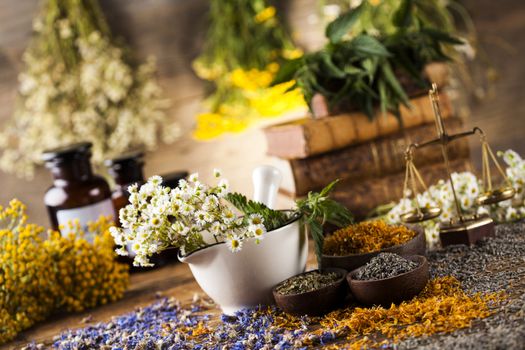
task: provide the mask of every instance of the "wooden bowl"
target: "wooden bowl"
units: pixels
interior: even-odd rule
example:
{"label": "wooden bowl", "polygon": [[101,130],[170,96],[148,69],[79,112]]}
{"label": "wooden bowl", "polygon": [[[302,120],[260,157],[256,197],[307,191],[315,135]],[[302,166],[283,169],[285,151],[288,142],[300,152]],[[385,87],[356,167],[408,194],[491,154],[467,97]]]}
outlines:
{"label": "wooden bowl", "polygon": [[[317,316],[322,315],[339,307],[343,304],[348,292],[348,287],[345,279],[347,274],[347,270],[336,268],[323,268],[322,272],[334,272],[340,274],[340,278],[332,284],[316,290],[302,293],[285,295],[278,293],[276,289],[282,283],[290,279],[288,279],[280,283],[272,289],[273,296],[278,306],[283,310],[288,313],[296,315],[308,315]],[[312,270],[302,274],[308,274],[319,270]]]}
{"label": "wooden bowl", "polygon": [[341,268],[350,271],[364,265],[381,252],[386,252],[395,253],[401,255],[426,255],[426,241],[424,229],[422,227],[415,225],[404,225],[417,233],[415,237],[405,243],[389,247],[378,251],[358,254],[351,254],[343,256],[331,255],[327,255],[323,254],[322,259],[322,266],[328,268]]}
{"label": "wooden bowl", "polygon": [[410,299],[418,294],[425,286],[429,279],[429,267],[427,259],[424,256],[418,255],[404,257],[418,263],[418,267],[408,272],[389,278],[377,280],[358,280],[354,279],[355,275],[365,266],[363,266],[347,274],[347,280],[352,294],[356,301],[369,305],[379,305],[388,306],[392,303],[395,303]]}

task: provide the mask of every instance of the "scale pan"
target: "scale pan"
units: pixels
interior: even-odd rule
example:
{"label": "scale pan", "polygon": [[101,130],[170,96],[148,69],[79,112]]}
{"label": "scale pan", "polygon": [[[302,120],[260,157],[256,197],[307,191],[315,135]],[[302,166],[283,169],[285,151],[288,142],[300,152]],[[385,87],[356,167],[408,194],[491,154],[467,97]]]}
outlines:
{"label": "scale pan", "polygon": [[514,188],[508,186],[501,188],[486,192],[480,195],[476,200],[479,205],[487,205],[496,203],[510,199],[514,197],[515,193]]}
{"label": "scale pan", "polygon": [[402,222],[407,223],[416,223],[425,221],[433,219],[437,217],[441,214],[441,208],[437,207],[426,207],[419,209],[415,209],[406,213],[401,214],[400,218]]}

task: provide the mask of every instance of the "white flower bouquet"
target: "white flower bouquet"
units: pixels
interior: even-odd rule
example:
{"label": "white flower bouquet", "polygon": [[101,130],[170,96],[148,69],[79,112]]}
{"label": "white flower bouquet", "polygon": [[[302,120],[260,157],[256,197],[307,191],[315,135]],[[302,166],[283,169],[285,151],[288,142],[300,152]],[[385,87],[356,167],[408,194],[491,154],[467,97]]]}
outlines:
{"label": "white flower bouquet", "polygon": [[[209,186],[199,181],[198,173],[190,175],[187,181],[181,181],[178,188],[172,189],[161,186],[162,178],[158,176],[151,177],[148,182],[139,188],[135,185],[130,187],[129,204],[119,212],[121,228],[113,227],[111,232],[118,247],[117,254],[128,255],[127,246],[135,253],[134,264],[141,266],[151,266],[149,256],[171,247],[179,248],[183,255],[216,243],[225,242],[233,253],[242,249],[243,241],[252,237],[258,242],[263,239],[266,232],[286,225],[294,215],[294,211],[279,211],[270,209],[261,203],[254,202],[237,193],[228,193],[228,180],[221,178],[220,171],[214,169],[214,176],[219,180],[216,186]],[[352,215],[344,208],[326,196],[334,185],[335,181],[320,193],[310,193],[308,199],[297,201],[296,215],[302,215],[316,241],[316,252],[322,252],[322,224],[327,221],[339,226],[347,226],[352,220]]]}

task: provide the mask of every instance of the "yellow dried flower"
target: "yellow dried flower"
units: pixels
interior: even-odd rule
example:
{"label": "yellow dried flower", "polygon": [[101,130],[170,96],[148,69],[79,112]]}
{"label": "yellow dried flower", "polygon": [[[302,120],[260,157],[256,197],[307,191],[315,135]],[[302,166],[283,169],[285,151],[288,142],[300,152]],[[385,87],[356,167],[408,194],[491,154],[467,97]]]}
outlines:
{"label": "yellow dried flower", "polygon": [[55,310],[62,308],[72,311],[79,311],[115,300],[122,296],[128,284],[129,276],[126,265],[117,263],[113,252],[114,242],[108,231],[111,224],[107,219],[103,218],[89,226],[89,234],[95,234],[93,243],[89,243],[84,237],[87,233],[83,232],[77,222],[67,225],[71,232],[66,238],[54,231],[48,232],[48,239],[44,239],[44,228],[33,224],[27,224],[26,207],[15,198],[6,209],[0,206],[0,326],[0,344],[12,339],[21,331],[44,319]]}
{"label": "yellow dried flower", "polygon": [[502,293],[475,294],[469,295],[461,289],[461,284],[457,279],[451,276],[432,279],[420,294],[409,301],[403,302],[397,305],[393,304],[389,308],[377,307],[364,308],[358,307],[339,310],[333,312],[320,319],[321,328],[315,332],[319,333],[330,331],[340,336],[344,336],[349,342],[350,348],[361,348],[376,347],[381,344],[373,341],[365,336],[373,336],[380,340],[386,338],[391,342],[397,342],[408,337],[428,336],[437,333],[447,333],[470,326],[475,319],[486,318],[492,314],[491,305],[500,301],[505,297]]}
{"label": "yellow dried flower", "polygon": [[343,255],[372,252],[407,242],[416,236],[416,232],[409,229],[405,226],[388,225],[383,221],[370,221],[348,226],[337,231],[325,239],[323,248],[324,254],[333,255]]}
{"label": "yellow dried flower", "polygon": [[275,17],[276,12],[276,8],[273,6],[268,6],[261,11],[256,14],[255,19],[257,23],[261,23],[265,22],[270,19]]}

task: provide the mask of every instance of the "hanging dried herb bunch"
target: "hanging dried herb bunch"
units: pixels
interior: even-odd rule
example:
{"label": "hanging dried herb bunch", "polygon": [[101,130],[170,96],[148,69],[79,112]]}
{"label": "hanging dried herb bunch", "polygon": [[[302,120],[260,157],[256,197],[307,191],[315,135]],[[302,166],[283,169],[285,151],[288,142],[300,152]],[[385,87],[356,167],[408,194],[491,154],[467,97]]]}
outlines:
{"label": "hanging dried herb bunch", "polygon": [[208,81],[208,97],[206,101],[206,111],[198,115],[194,136],[200,140],[212,139],[228,132],[239,132],[265,118],[276,117],[293,110],[304,109],[305,105],[302,95],[298,89],[288,91],[293,82],[284,83],[276,86],[270,86],[283,58],[295,58],[302,55],[302,51],[295,47],[280,18],[276,7],[271,5],[277,1],[263,0],[211,0],[209,15],[210,23],[202,52],[193,63],[194,70],[199,77]]}
{"label": "hanging dried herb bunch", "polygon": [[157,145],[160,133],[164,141],[172,141],[178,134],[178,128],[175,124],[169,125],[164,112],[168,104],[153,76],[156,70],[154,61],[150,60],[142,65],[134,65],[124,49],[115,44],[97,0],[45,0],[40,14],[33,22],[34,36],[23,57],[25,68],[19,76],[19,94],[12,120],[0,135],[0,147],[3,151],[0,160],[0,169],[29,179],[33,176],[35,165],[40,164],[41,151],[80,140],[93,142],[93,161],[99,165],[105,158],[114,156],[132,148],[141,147],[152,149]]}
{"label": "hanging dried herb bunch", "polygon": [[416,236],[416,232],[409,229],[405,226],[399,225],[389,225],[382,221],[372,221],[351,225],[338,230],[326,238],[324,242],[323,253],[329,255],[335,255],[339,256],[344,255],[374,252],[386,248],[404,243],[412,239]]}

